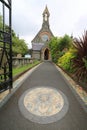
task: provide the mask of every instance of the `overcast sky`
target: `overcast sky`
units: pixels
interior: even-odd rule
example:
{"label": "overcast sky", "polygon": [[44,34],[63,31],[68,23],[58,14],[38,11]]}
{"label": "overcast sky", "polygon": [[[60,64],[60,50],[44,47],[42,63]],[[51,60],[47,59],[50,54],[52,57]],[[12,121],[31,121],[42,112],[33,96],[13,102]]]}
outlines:
{"label": "overcast sky", "polygon": [[42,24],[42,20],[43,20],[42,14],[44,10],[46,5],[47,5],[48,9],[50,13],[50,17],[49,21],[51,30],[53,32],[54,36],[62,36],[65,34],[71,35],[72,33],[74,37],[82,36],[81,35],[83,34],[84,30],[87,30],[87,0],[12,0],[12,24],[14,31],[18,34],[20,38],[24,38],[25,40],[29,45],[30,48],[31,46],[31,41],[41,28]]}

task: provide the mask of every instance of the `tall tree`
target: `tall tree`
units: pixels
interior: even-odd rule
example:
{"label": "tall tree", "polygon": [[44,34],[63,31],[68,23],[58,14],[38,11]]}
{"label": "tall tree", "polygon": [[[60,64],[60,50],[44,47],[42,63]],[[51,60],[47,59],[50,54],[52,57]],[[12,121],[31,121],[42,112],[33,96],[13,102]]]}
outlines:
{"label": "tall tree", "polygon": [[12,40],[12,45],[13,55],[15,56],[20,53],[21,54],[24,56],[24,53],[25,55],[28,51],[28,48],[24,40],[22,39],[17,38],[19,37],[13,37]]}
{"label": "tall tree", "polygon": [[53,62],[57,62],[58,56],[58,46],[57,48],[58,44],[58,38],[57,37],[53,37],[49,43],[50,51],[51,49],[51,54]]}
{"label": "tall tree", "polygon": [[[19,39],[16,35],[16,34],[12,28],[12,51],[14,56],[15,54],[15,56],[20,53],[21,54],[23,55],[27,53],[28,52],[28,48],[27,45],[23,39]],[[3,22],[1,14],[0,16],[0,30],[4,29],[3,28]],[[9,32],[9,26],[7,25],[5,25],[5,31],[8,32]],[[0,39],[2,39],[2,35],[0,32]],[[0,44],[2,44],[1,42]]]}
{"label": "tall tree", "polygon": [[3,26],[2,17],[0,14],[0,30],[1,30]]}
{"label": "tall tree", "polygon": [[72,44],[72,40],[71,37],[70,37],[67,35],[63,36],[65,37],[57,37],[59,38],[55,37],[52,39],[51,40],[49,44],[50,49],[51,49],[52,60],[55,62],[57,62],[59,57],[63,56],[64,53],[69,49]]}

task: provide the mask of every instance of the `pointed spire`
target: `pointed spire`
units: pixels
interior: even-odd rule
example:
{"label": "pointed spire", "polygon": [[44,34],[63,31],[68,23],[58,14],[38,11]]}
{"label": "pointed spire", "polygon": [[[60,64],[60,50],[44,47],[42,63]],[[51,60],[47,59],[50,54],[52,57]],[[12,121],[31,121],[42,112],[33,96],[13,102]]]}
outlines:
{"label": "pointed spire", "polygon": [[50,16],[49,9],[48,11],[47,4],[43,13],[43,15],[48,14],[46,15]]}

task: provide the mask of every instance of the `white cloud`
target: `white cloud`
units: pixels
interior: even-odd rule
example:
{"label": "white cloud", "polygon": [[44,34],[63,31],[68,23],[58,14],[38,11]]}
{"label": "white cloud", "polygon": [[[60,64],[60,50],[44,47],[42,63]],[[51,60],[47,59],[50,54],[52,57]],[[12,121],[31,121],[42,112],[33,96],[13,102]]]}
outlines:
{"label": "white cloud", "polygon": [[54,35],[59,36],[61,36],[65,34],[65,33],[71,35],[72,33],[76,36],[83,33],[84,29],[87,29],[87,0],[59,0],[61,1],[55,0],[56,1],[50,0],[14,0],[12,4],[13,10],[12,8],[13,16],[12,14],[13,24],[13,28],[16,33],[20,35],[19,36],[23,38],[30,44],[31,41],[38,32],[40,29],[42,25],[42,14],[46,5],[47,4],[50,14],[50,27]]}

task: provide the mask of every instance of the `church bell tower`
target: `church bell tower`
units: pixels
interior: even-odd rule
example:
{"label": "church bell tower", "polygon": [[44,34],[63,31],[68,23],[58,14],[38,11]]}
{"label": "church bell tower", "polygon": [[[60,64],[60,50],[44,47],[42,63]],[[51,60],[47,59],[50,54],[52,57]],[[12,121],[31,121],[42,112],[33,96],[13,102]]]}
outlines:
{"label": "church bell tower", "polygon": [[49,20],[50,14],[48,9],[46,5],[45,9],[42,14],[43,18],[42,26],[40,30],[31,42],[32,42],[32,57],[36,59],[46,60],[50,60],[51,58],[51,56],[49,47],[48,43],[49,45],[49,42],[53,36],[53,34],[50,29]]}
{"label": "church bell tower", "polygon": [[43,13],[43,21],[42,28],[49,28],[49,18],[50,14],[48,10],[47,5]]}

